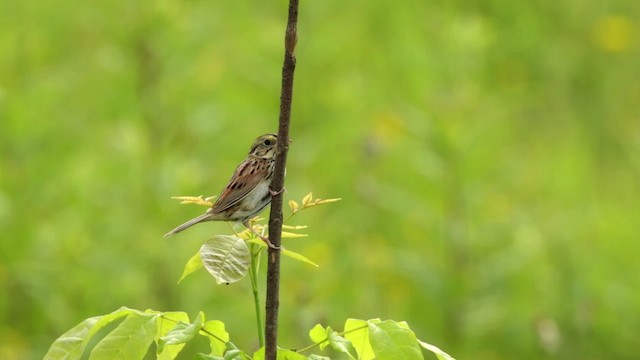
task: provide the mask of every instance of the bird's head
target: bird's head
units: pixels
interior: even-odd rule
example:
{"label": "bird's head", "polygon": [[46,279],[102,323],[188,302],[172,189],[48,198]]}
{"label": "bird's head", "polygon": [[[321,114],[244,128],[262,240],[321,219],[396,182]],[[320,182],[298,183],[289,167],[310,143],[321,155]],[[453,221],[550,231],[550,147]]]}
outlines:
{"label": "bird's head", "polygon": [[276,150],[277,138],[277,134],[270,133],[261,136],[256,139],[253,144],[249,153],[251,155],[259,158],[270,159],[275,158]]}

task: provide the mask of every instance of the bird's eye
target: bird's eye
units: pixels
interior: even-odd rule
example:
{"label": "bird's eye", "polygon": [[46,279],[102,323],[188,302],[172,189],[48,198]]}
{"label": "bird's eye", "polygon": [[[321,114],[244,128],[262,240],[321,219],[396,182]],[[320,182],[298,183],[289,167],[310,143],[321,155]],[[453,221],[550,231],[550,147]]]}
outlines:
{"label": "bird's eye", "polygon": [[266,146],[270,146],[272,144],[271,140],[267,139],[266,138],[263,142],[264,145]]}

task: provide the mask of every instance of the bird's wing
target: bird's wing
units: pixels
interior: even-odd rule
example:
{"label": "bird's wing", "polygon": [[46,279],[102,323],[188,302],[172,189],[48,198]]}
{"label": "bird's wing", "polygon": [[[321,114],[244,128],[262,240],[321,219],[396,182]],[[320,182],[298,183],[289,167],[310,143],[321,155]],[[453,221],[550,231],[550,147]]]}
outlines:
{"label": "bird's wing", "polygon": [[212,212],[217,213],[227,210],[238,203],[248,195],[262,180],[266,179],[268,171],[269,164],[258,160],[248,161],[241,163],[235,171],[229,182],[212,207]]}

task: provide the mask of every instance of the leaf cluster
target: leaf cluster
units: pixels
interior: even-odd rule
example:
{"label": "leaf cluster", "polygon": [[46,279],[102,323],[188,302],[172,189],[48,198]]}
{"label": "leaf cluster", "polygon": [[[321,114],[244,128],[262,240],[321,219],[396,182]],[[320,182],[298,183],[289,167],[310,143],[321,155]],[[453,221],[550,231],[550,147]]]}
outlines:
{"label": "leaf cluster", "polygon": [[[123,307],[109,314],[88,318],[58,338],[51,346],[44,358],[46,360],[69,360],[87,358],[91,360],[120,359],[144,359],[150,348],[155,348],[155,358],[159,360],[169,360],[176,359],[184,347],[198,336],[206,337],[209,342],[209,351],[195,354],[195,359],[219,360],[264,360],[264,347],[250,355],[233,344],[223,322],[216,320],[205,321],[205,316],[201,311],[192,322],[185,312],[163,312],[151,310],[142,311]],[[318,324],[309,331],[309,336],[313,344],[299,350],[278,349],[278,359],[300,360],[309,359],[313,360],[330,359],[326,356],[314,354],[306,356],[302,354],[318,348],[321,352],[329,348],[351,359],[369,360],[374,359],[423,359],[422,348],[434,353],[439,360],[454,360],[451,356],[434,346],[418,340],[406,322],[375,319],[370,320],[346,319],[343,332],[338,332]],[[100,339],[96,339],[102,330],[115,323],[119,324]],[[95,346],[89,351],[88,346],[93,340],[98,340]]]}

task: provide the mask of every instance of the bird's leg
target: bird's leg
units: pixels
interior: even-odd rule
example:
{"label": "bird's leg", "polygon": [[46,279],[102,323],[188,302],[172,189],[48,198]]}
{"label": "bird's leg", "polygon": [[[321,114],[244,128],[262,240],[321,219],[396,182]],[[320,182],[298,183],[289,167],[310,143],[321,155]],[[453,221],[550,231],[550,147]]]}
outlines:
{"label": "bird's leg", "polygon": [[269,247],[276,250],[280,250],[281,248],[280,246],[276,246],[272,243],[270,241],[267,237],[265,237],[255,230],[250,224],[248,220],[242,223],[247,228],[266,243]]}

